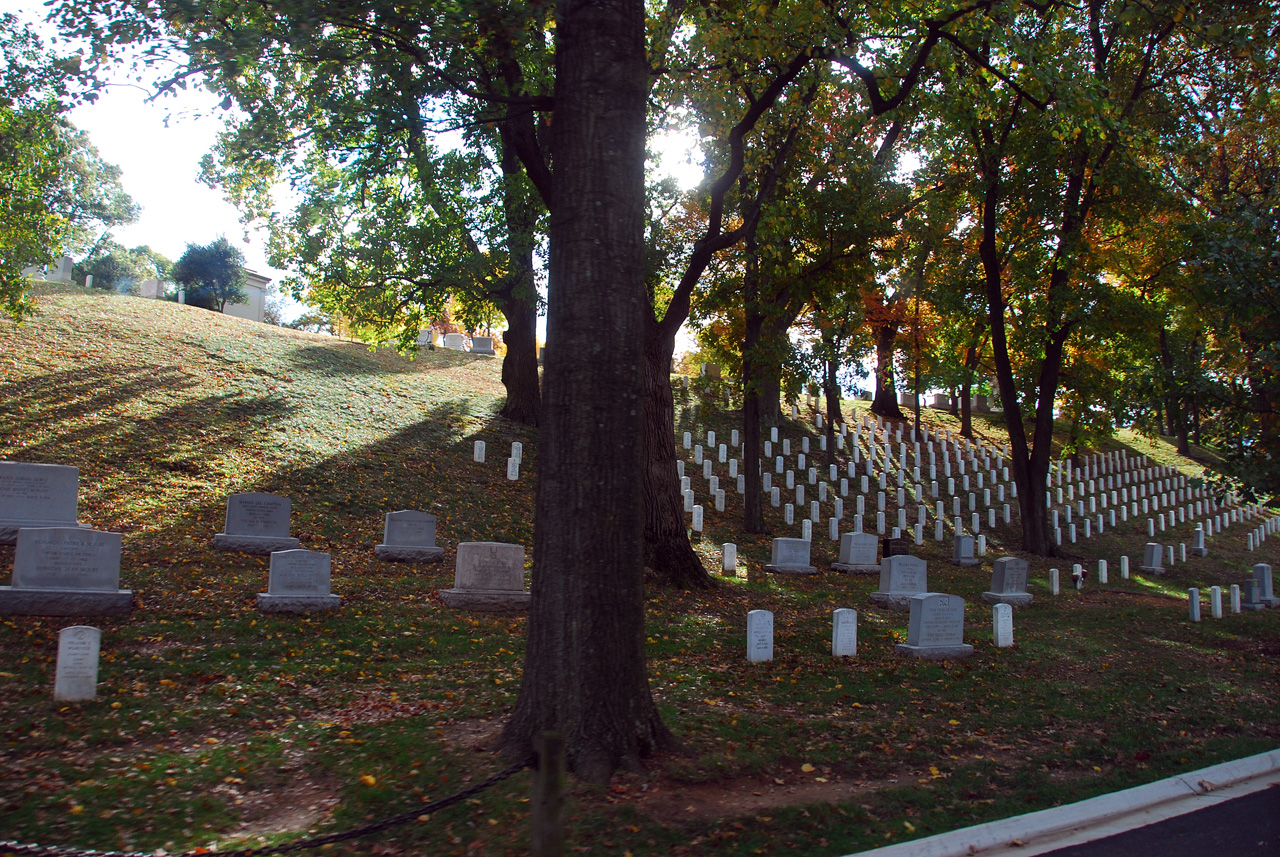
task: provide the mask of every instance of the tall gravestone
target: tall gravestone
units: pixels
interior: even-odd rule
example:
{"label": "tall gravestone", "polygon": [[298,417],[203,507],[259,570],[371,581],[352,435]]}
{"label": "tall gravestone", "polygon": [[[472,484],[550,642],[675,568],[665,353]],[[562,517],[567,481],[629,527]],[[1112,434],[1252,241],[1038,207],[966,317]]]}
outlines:
{"label": "tall gravestone", "polygon": [[270,559],[268,593],[258,593],[256,605],[258,610],[265,613],[302,613],[334,610],[341,606],[341,598],[330,593],[331,575],[331,560],[329,553],[293,549],[271,552]]}
{"label": "tall gravestone", "polygon": [[772,540],[771,561],[764,570],[768,572],[787,574],[813,574],[817,572],[816,568],[810,564],[810,552],[811,542],[805,539],[787,538],[776,538]]}
{"label": "tall gravestone", "polygon": [[973,646],[963,642],[964,600],[958,596],[938,593],[921,593],[909,597],[909,618],[907,643],[895,645],[895,652],[902,655],[933,660],[948,660],[965,658],[973,654]]}
{"label": "tall gravestone", "polygon": [[1035,597],[1026,591],[1029,566],[1026,560],[1013,557],[1001,557],[994,562],[991,589],[981,595],[982,601],[989,604],[1008,604],[1014,606],[1028,606],[1033,603]]}
{"label": "tall gravestone", "polygon": [[78,468],[74,466],[4,461],[0,461],[0,544],[16,544],[18,530],[24,528],[77,527]]}
{"label": "tall gravestone", "polygon": [[1274,595],[1272,568],[1270,564],[1264,563],[1257,563],[1252,566],[1253,578],[1258,584],[1259,592],[1258,602],[1272,608],[1280,607],[1280,599]]}
{"label": "tall gravestone", "polygon": [[953,539],[953,551],[952,564],[964,567],[978,565],[978,561],[975,557],[975,540],[972,535],[957,533]]}
{"label": "tall gravestone", "polygon": [[1145,545],[1143,562],[1138,571],[1151,575],[1162,575],[1164,572],[1163,561],[1163,546],[1157,543],[1149,542]]}
{"label": "tall gravestone", "polygon": [[832,612],[832,656],[837,657],[853,656],[857,654],[857,610],[846,608],[838,608]]}
{"label": "tall gravestone", "polygon": [[880,569],[878,559],[879,540],[874,534],[858,532],[841,534],[838,561],[830,566],[834,571],[852,574],[865,574],[878,573]]}
{"label": "tall gravestone", "polygon": [[299,548],[299,540],[289,536],[291,501],[287,498],[267,493],[239,493],[228,496],[223,533],[215,534],[212,545],[215,550],[234,551],[258,555],[268,555],[277,551],[293,550]]}
{"label": "tall gravestone", "polygon": [[993,640],[996,648],[1012,647],[1014,643],[1013,634],[1013,607],[1006,603],[996,603],[993,608]]}
{"label": "tall gravestone", "polygon": [[747,661],[753,663],[771,661],[773,657],[773,615],[771,611],[763,610],[750,610],[747,616]]}
{"label": "tall gravestone", "polygon": [[58,701],[81,701],[94,699],[96,695],[98,676],[101,635],[100,629],[90,626],[72,626],[60,630],[55,676],[54,699]]}
{"label": "tall gravestone", "polygon": [[0,587],[0,615],[72,616],[126,615],[133,609],[132,591],[119,589],[121,550],[121,534],[76,527],[26,528],[19,529],[11,587]]}
{"label": "tall gravestone", "polygon": [[524,589],[524,570],[525,548],[520,545],[491,542],[463,542],[458,545],[455,563],[454,588],[438,592],[447,607],[477,611],[508,611],[527,610],[531,595]]}
{"label": "tall gravestone", "polygon": [[880,567],[880,590],[870,593],[870,600],[873,604],[892,610],[903,611],[910,610],[910,597],[927,591],[927,564],[923,559],[907,555],[897,555],[883,558]]}
{"label": "tall gravestone", "polygon": [[384,524],[384,541],[374,547],[375,556],[383,561],[413,563],[438,563],[443,557],[444,549],[435,545],[437,519],[435,515],[413,510],[386,512]]}

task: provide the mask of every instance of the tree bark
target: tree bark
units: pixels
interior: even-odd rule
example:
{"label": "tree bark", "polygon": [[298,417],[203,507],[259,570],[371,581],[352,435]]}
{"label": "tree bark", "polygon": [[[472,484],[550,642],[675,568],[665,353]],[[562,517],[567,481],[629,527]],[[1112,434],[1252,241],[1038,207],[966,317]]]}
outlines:
{"label": "tree bark", "polygon": [[905,418],[897,401],[893,369],[893,357],[898,329],[897,323],[883,323],[873,329],[876,351],[875,395],[870,409],[872,413],[880,416],[901,419]]}
{"label": "tree bark", "polygon": [[534,426],[538,424],[541,400],[536,351],[536,332],[537,314],[536,303],[510,296],[501,302],[500,308],[507,323],[507,329],[503,334],[503,342],[506,348],[501,369],[501,379],[507,392],[507,398],[500,412],[501,416],[523,424]]}
{"label": "tree bark", "polygon": [[502,363],[501,379],[507,392],[507,399],[500,413],[504,417],[520,423],[537,426],[540,408],[540,392],[536,350],[537,294],[534,272],[537,214],[533,200],[520,186],[524,179],[523,168],[514,148],[504,143],[501,147],[501,164],[504,186],[504,204],[510,272],[497,301],[507,323],[507,331],[502,337],[507,350]]}
{"label": "tree bark", "polygon": [[[979,248],[988,300],[988,322],[991,334],[993,355],[1011,449],[1010,461],[1018,491],[1018,500],[1022,523],[1022,547],[1026,551],[1043,556],[1056,552],[1048,530],[1045,477],[1048,470],[1048,452],[1039,441],[1039,418],[1034,455],[1029,447],[1007,346],[1002,283],[1002,268],[996,244],[999,196],[999,178],[988,171],[983,202],[982,221],[983,234]],[[1048,417],[1052,428],[1052,396],[1056,389],[1056,382],[1050,394]]]}
{"label": "tree bark", "polygon": [[828,466],[836,463],[835,432],[835,425],[837,421],[843,422],[838,374],[839,362],[835,356],[837,349],[837,342],[833,340],[830,344],[830,352],[825,360],[824,391],[826,402],[826,424],[824,428],[827,441],[827,450],[825,459]]}
{"label": "tree bark", "polygon": [[541,419],[532,590],[524,672],[515,709],[502,737],[508,754],[525,757],[542,731],[558,731],[565,737],[567,768],[586,780],[604,783],[619,766],[638,770],[641,756],[675,741],[661,720],[647,682],[644,642],[642,479],[644,431],[640,399],[644,391],[643,340],[647,298],[643,282],[645,121],[647,82],[644,9],[641,0],[561,0],[557,8],[553,195],[548,273],[548,344],[543,394],[548,407]]}
{"label": "tree bark", "polygon": [[674,351],[674,340],[650,333],[644,336],[644,390],[642,408],[645,435],[644,498],[644,540],[645,564],[654,574],[658,582],[679,588],[712,588],[715,584],[691,545],[685,526],[685,515],[676,465],[676,447],[674,437],[674,402],[670,379],[671,362]]}

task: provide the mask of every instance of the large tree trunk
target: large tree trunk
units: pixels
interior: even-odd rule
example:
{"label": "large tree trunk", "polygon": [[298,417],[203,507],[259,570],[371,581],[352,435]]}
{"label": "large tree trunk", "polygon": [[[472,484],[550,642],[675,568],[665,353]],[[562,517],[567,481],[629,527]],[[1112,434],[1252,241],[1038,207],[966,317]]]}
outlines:
{"label": "large tree trunk", "polygon": [[501,158],[504,186],[504,214],[507,228],[510,269],[506,286],[499,300],[499,307],[507,321],[507,330],[503,337],[506,353],[503,360],[501,378],[507,392],[507,399],[500,413],[506,418],[529,425],[537,425],[540,406],[540,393],[536,350],[537,292],[534,274],[537,211],[530,195],[523,192],[524,175],[520,161],[512,146],[503,145]]}
{"label": "large tree trunk", "polygon": [[532,426],[538,423],[540,407],[540,392],[536,351],[536,329],[537,315],[535,303],[514,297],[503,301],[500,307],[508,326],[502,338],[506,349],[501,369],[501,379],[507,391],[507,397],[500,414],[508,419]]}
{"label": "large tree trunk", "polygon": [[[670,379],[670,368],[675,344],[673,338],[663,337],[651,330],[644,338],[644,365],[645,371],[642,413],[645,430],[644,505],[644,539],[645,565],[654,572],[659,582],[681,588],[710,588],[714,582],[691,545],[685,526],[685,517],[676,462],[676,448],[674,440],[674,405]],[[650,327],[657,327],[650,318],[646,323]]]}
{"label": "large tree trunk", "polygon": [[885,323],[875,327],[873,331],[876,351],[875,390],[874,398],[870,409],[872,413],[884,417],[905,419],[897,400],[894,380],[893,359],[898,328],[897,323]]}
{"label": "large tree trunk", "polygon": [[643,544],[643,420],[637,418],[644,386],[644,173],[647,75],[644,8],[641,0],[563,0],[557,6],[554,160],[548,277],[548,344],[543,393],[548,406],[541,418],[532,587],[525,662],[519,697],[502,739],[507,753],[522,757],[532,752],[537,735],[551,729],[564,735],[568,768],[584,779],[604,783],[619,766],[638,770],[640,757],[675,741],[661,719],[647,683],[644,643]]}
{"label": "large tree trunk", "polygon": [[[996,177],[987,174],[982,217],[983,236],[979,247],[988,300],[988,322],[991,333],[993,355],[1011,449],[1010,461],[1017,487],[1023,534],[1022,549],[1044,557],[1056,552],[1048,528],[1045,479],[1048,469],[1048,454],[1039,442],[1039,419],[1037,419],[1036,445],[1033,456],[1029,446],[1016,389],[1006,338],[1001,264],[996,244],[999,183]],[[1047,415],[1052,429],[1052,395],[1051,391]]]}

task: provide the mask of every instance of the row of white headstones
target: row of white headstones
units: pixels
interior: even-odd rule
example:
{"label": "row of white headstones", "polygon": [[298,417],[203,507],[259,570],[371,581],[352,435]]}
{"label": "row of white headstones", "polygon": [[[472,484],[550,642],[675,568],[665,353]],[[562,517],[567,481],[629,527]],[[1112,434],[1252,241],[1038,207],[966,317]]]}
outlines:
{"label": "row of white headstones", "polygon": [[[774,615],[770,610],[756,609],[748,612],[746,627],[746,658],[749,663],[770,662],[774,657]],[[838,608],[832,611],[831,638],[831,653],[834,658],[850,657],[858,655],[858,614],[854,608]],[[945,628],[933,627],[932,631],[948,637],[958,645],[963,638],[963,601],[957,597],[927,592],[911,603],[912,612],[919,614],[929,599],[947,599],[947,610],[936,612],[931,618],[950,626]],[[1013,608],[1007,603],[992,606],[992,642],[998,649],[1014,646]],[[919,621],[909,621],[907,646],[918,647],[924,642]]]}
{"label": "row of white headstones", "polygon": [[[1157,525],[1160,531],[1210,514],[1193,535],[1196,548],[1204,549],[1203,539],[1235,522],[1255,515],[1259,507],[1233,508],[1240,498],[1230,493],[1221,507],[1205,486],[1191,487],[1186,476],[1169,467],[1151,467],[1145,456],[1130,459],[1126,451],[1093,455],[1078,469],[1068,461],[1053,464],[1047,478],[1046,502],[1056,543],[1062,544],[1061,516],[1065,513],[1068,539],[1073,543],[1078,539],[1073,513],[1093,515],[1082,520],[1084,539],[1116,526],[1117,508],[1123,523],[1132,515],[1159,513],[1148,520],[1148,537],[1154,537]],[[1011,482],[1004,458],[1009,450],[997,451],[981,443],[923,431],[924,443],[913,441],[912,489],[907,487],[908,448],[898,427],[897,525],[891,535],[898,538],[907,527],[907,491],[918,502],[915,544],[922,544],[928,515],[921,481],[923,452],[929,456],[930,492],[935,499],[935,540],[945,539],[945,506],[938,493],[936,445],[941,447],[946,489],[953,502],[952,533],[964,533],[960,502],[950,464],[955,458],[971,514],[970,530],[977,535],[978,555],[986,554],[976,491],[970,492],[966,463],[974,469],[990,527],[995,527],[997,515],[986,480],[995,486],[1005,524],[1012,522],[1011,504],[1004,503],[1006,482],[1013,498],[1017,496],[1016,482]],[[824,481],[818,481],[817,467],[807,467],[808,483],[816,486],[818,499],[809,501],[808,517],[801,521],[801,538],[809,539],[823,518],[821,505],[831,499],[832,513],[827,520],[830,540],[838,542],[851,482],[862,459],[863,429],[867,429],[865,468],[856,497],[853,532],[862,532],[871,476],[878,477],[876,532],[886,534],[886,492],[891,476],[886,469],[876,474],[877,449],[882,447],[881,462],[892,461],[894,441],[887,426],[862,416],[855,426],[844,478],[836,464],[829,465],[830,481],[839,480],[839,495]],[[775,471],[784,476],[787,488],[796,492],[796,503],[783,506],[784,522],[793,526],[796,507],[804,508],[805,486],[796,482],[796,471],[804,471],[811,440],[805,435],[796,456],[796,470],[786,468],[791,452],[789,438],[781,441],[782,455],[775,457]],[[692,452],[693,465],[700,465],[716,510],[724,512],[725,496],[711,459],[688,431],[683,433],[683,448]],[[685,506],[694,533],[704,530],[704,509],[697,501],[683,460],[676,462]],[[738,494],[745,494],[745,478],[737,458],[729,458],[727,445],[717,445],[715,431],[706,431],[706,442],[737,483]],[[771,484],[772,474],[764,472],[762,490],[770,494],[773,507],[780,507],[780,488]],[[835,435],[837,448],[844,449],[849,427],[840,424]],[[765,457],[773,457],[772,444],[779,441],[776,427],[765,445]],[[731,447],[739,447],[739,432],[731,431]],[[826,450],[826,435],[819,436],[819,451]],[[819,414],[815,423],[821,431],[822,419]]]}

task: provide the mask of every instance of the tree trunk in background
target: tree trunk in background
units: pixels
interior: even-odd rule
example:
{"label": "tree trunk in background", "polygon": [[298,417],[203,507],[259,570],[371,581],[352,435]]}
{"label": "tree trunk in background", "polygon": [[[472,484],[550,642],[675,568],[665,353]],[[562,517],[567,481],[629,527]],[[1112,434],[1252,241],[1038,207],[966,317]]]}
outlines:
{"label": "tree trunk in background", "polygon": [[507,391],[507,398],[499,415],[517,422],[533,426],[538,424],[541,399],[538,373],[536,332],[537,312],[535,303],[513,297],[503,301],[500,307],[508,326],[502,338],[506,349],[501,369],[501,379]]}
{"label": "tree trunk in background", "polygon": [[713,587],[714,582],[691,545],[685,526],[685,514],[676,464],[677,456],[674,434],[674,404],[670,378],[670,369],[675,343],[648,331],[644,339],[644,392],[642,402],[645,452],[644,481],[644,542],[645,564],[662,583],[684,589]]}
{"label": "tree trunk in background", "polygon": [[500,413],[503,417],[532,426],[537,426],[540,407],[540,394],[537,357],[537,291],[534,274],[534,255],[536,247],[537,210],[532,200],[522,193],[518,184],[524,180],[522,166],[514,150],[505,144],[500,150],[504,184],[504,212],[507,228],[510,271],[506,288],[498,302],[508,326],[502,338],[507,351],[502,364],[501,379],[507,391],[507,399]]}
{"label": "tree trunk in background", "polygon": [[971,398],[971,393],[974,374],[977,367],[980,353],[980,346],[971,345],[966,353],[964,380],[962,386],[961,419],[961,436],[973,440]]}
{"label": "tree trunk in background", "polygon": [[[747,236],[744,244],[747,262],[743,285],[744,323],[744,338],[742,352],[743,422],[743,462],[745,469],[744,521],[743,528],[746,533],[763,534],[768,532],[763,515],[761,460],[762,431],[765,427],[762,415],[765,399],[761,389],[765,380],[760,359],[765,319],[759,308],[759,285],[753,232]],[[772,390],[776,396],[778,389],[775,374]],[[772,413],[777,414],[776,401]]]}
{"label": "tree trunk in background", "polygon": [[835,430],[836,421],[843,423],[843,418],[841,410],[840,388],[838,382],[838,361],[832,356],[825,361],[824,387],[824,395],[826,399],[826,422],[824,429],[827,440],[827,451],[825,460],[828,466],[836,463]]}
{"label": "tree trunk in background", "polygon": [[896,394],[893,371],[893,357],[898,329],[896,324],[884,324],[876,327],[873,332],[876,350],[875,393],[871,408],[871,413],[884,417],[904,419]]}
{"label": "tree trunk in background", "polygon": [[648,70],[645,48],[645,20],[642,0],[563,0],[557,6],[553,202],[549,235],[548,344],[543,394],[548,407],[541,417],[532,587],[525,662],[519,696],[502,738],[507,754],[525,757],[542,731],[558,731],[564,736],[568,769],[588,781],[603,783],[620,767],[639,770],[641,757],[676,742],[663,724],[648,685],[645,656],[643,577],[643,464],[644,422],[639,413],[644,389],[644,175]]}
{"label": "tree trunk in background", "polygon": [[[1006,340],[1001,264],[996,244],[999,181],[988,173],[982,213],[983,236],[979,247],[988,301],[988,320],[997,379],[1002,401],[1011,450],[1010,462],[1017,487],[1023,534],[1022,547],[1027,551],[1043,557],[1057,552],[1048,530],[1045,478],[1048,470],[1048,452],[1041,436],[1038,418],[1034,453],[1027,440]],[[1049,392],[1048,413],[1050,436],[1052,429],[1052,401],[1056,386],[1056,373],[1053,386]]]}

